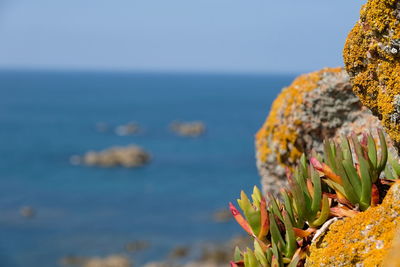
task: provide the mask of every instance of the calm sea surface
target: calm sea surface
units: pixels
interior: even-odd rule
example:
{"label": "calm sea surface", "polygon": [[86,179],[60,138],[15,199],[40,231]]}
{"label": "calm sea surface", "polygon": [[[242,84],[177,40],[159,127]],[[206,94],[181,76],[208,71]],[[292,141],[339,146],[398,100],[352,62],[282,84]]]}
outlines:
{"label": "calm sea surface", "polygon": [[[274,99],[282,87],[287,85],[294,79],[292,75],[250,76],[169,74],[4,72],[0,73],[0,266],[16,267],[37,266],[58,266],[59,259],[67,255],[82,256],[103,256],[114,253],[122,253],[132,258],[139,266],[151,260],[163,259],[174,246],[195,246],[207,241],[222,241],[243,232],[234,222],[218,223],[213,221],[212,214],[237,198],[241,189],[249,192],[254,184],[259,184],[254,157],[254,135],[263,122]],[[149,165],[136,169],[113,168],[107,169],[71,165],[69,159],[71,155],[84,153],[89,150],[102,150],[112,145],[138,144],[150,152],[154,159]],[[202,138],[179,138],[168,130],[168,124],[175,119],[204,121],[208,131]],[[144,129],[143,133],[132,136],[117,136],[112,131],[101,133],[96,130],[96,123],[103,121],[114,127],[131,121],[139,123]],[[124,244],[140,240],[149,241],[150,247],[146,250],[133,253],[124,252]],[[18,210],[28,204],[38,212],[34,218],[28,219],[21,216]]]}

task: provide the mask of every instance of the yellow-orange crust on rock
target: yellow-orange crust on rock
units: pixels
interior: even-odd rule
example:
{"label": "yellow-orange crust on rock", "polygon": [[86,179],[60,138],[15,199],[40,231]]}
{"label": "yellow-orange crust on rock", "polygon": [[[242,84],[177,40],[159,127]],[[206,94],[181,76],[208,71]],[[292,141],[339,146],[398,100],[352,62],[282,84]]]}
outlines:
{"label": "yellow-orange crust on rock", "polygon": [[354,92],[358,95],[362,103],[381,119],[386,131],[399,148],[400,141],[400,2],[393,0],[369,0],[361,10],[360,19],[349,34],[345,45],[343,53],[346,69],[351,78]]}
{"label": "yellow-orange crust on rock", "polygon": [[312,244],[309,255],[306,261],[306,266],[356,266],[358,264],[365,267],[380,266],[391,250],[394,237],[400,224],[400,182],[396,182],[390,189],[382,204],[375,207],[370,207],[367,211],[362,212],[351,218],[347,218],[336,222],[331,225],[327,234]]}

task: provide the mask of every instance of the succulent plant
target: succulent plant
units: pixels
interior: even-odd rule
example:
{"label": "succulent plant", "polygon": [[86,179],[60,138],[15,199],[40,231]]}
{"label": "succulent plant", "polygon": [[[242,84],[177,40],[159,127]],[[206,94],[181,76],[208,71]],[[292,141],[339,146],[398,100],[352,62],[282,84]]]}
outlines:
{"label": "succulent plant", "polygon": [[287,171],[288,189],[282,189],[277,197],[270,194],[265,198],[255,185],[251,199],[242,191],[241,198],[236,201],[243,212],[244,217],[233,204],[229,204],[232,213],[236,220],[247,233],[254,238],[254,250],[247,248],[244,252],[237,248],[231,266],[261,267],[272,266],[287,266],[291,267],[302,266],[308,248],[315,232],[332,217],[350,217],[380,203],[388,185],[400,177],[400,166],[399,159],[388,152],[387,145],[383,131],[378,130],[379,142],[379,153],[375,140],[371,134],[363,134],[361,140],[355,135],[348,138],[342,138],[341,143],[337,144],[329,140],[325,140],[323,156],[314,154],[308,160],[304,154],[293,172]]}

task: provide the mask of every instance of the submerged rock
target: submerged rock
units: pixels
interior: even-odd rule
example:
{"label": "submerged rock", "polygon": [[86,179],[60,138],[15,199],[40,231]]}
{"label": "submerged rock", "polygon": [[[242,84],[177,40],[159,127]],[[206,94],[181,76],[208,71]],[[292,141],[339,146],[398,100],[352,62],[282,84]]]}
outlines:
{"label": "submerged rock", "polygon": [[109,125],[107,123],[103,122],[97,122],[96,125],[96,129],[98,132],[102,132],[103,133],[108,131],[109,129]]}
{"label": "submerged rock", "polygon": [[148,241],[142,240],[138,240],[140,241],[135,241],[127,243],[124,247],[126,251],[131,252],[135,252],[144,250],[149,248],[150,246],[150,242]]}
{"label": "submerged rock", "polygon": [[172,259],[177,259],[186,257],[189,253],[190,250],[189,247],[185,246],[179,246],[175,248],[169,253],[169,257]]}
{"label": "submerged rock", "polygon": [[119,166],[129,168],[142,166],[146,164],[150,161],[150,154],[141,148],[135,145],[131,145],[126,147],[112,147],[108,149],[99,152],[91,151],[87,152],[83,157],[79,157],[79,160],[75,155],[73,159],[74,164],[84,164],[90,166],[112,167]]}
{"label": "submerged rock", "polygon": [[391,188],[380,206],[370,207],[367,211],[358,213],[356,216],[335,222],[329,228],[328,232],[315,241],[311,246],[310,253],[306,261],[306,266],[380,266],[385,258],[392,256],[389,252],[392,247],[393,242],[400,225],[400,182],[396,182]]}
{"label": "submerged rock", "polygon": [[312,149],[318,152],[323,152],[323,139],[328,138],[338,138],[342,135],[348,135],[352,132],[358,134],[371,129],[375,131],[380,127],[380,123],[367,108],[362,107],[358,97],[353,94],[349,78],[345,71],[340,68],[327,68],[320,71],[299,76],[289,87],[284,88],[273,104],[270,113],[262,127],[256,135],[256,151],[257,165],[262,181],[264,191],[276,191],[286,184],[285,168],[292,169],[297,163],[302,153],[310,153]]}
{"label": "submerged rock", "polygon": [[177,134],[182,136],[193,137],[197,137],[205,133],[206,127],[204,123],[200,121],[186,122],[181,122],[175,121],[170,124],[170,129]]}
{"label": "submerged rock", "polygon": [[213,220],[216,222],[221,223],[227,222],[233,219],[233,217],[231,211],[228,209],[222,209],[215,212],[214,212],[213,216]]}
{"label": "submerged rock", "polygon": [[360,98],[363,104],[381,119],[386,131],[399,148],[400,144],[400,2],[392,0],[368,0],[361,10],[360,19],[356,24],[348,36],[343,52],[346,69],[350,76],[353,84],[353,90]]}

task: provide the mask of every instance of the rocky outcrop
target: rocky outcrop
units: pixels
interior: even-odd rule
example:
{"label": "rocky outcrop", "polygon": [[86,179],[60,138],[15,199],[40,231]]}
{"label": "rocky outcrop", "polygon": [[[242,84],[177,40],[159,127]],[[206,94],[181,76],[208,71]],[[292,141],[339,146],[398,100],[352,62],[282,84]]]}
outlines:
{"label": "rocky outcrop", "polygon": [[343,53],[346,69],[350,76],[354,87],[354,91],[359,97],[364,105],[380,118],[387,132],[399,148],[400,141],[400,35],[400,2],[395,0],[369,0],[361,10],[360,19],[356,24],[348,36]]}
{"label": "rocky outcrop", "polygon": [[197,137],[205,133],[206,127],[204,123],[199,121],[187,122],[183,122],[175,121],[170,124],[170,129],[177,134],[181,136],[192,137]]}
{"label": "rocky outcrop", "polygon": [[256,135],[256,151],[257,165],[262,181],[264,191],[275,191],[286,184],[285,168],[293,169],[303,152],[308,153],[312,150],[322,152],[324,138],[338,138],[342,135],[348,135],[352,132],[359,133],[380,127],[380,121],[374,117],[368,109],[363,108],[359,100],[353,93],[349,78],[345,71],[340,68],[327,68],[320,71],[299,76],[289,87],[284,88],[273,104],[270,113],[262,127]]}
{"label": "rocky outcrop", "polygon": [[99,152],[91,151],[87,152],[84,156],[71,156],[71,163],[76,164],[84,164],[90,166],[111,167],[120,166],[128,168],[144,166],[143,165],[147,164],[150,160],[150,154],[141,148],[135,145],[131,145],[126,147],[112,147],[108,149]]}
{"label": "rocky outcrop", "polygon": [[69,266],[92,267],[132,267],[133,265],[131,261],[126,257],[121,255],[111,255],[104,258],[97,257],[93,258],[73,257],[66,257],[64,258],[60,261],[61,265],[65,266]]}
{"label": "rocky outcrop", "polygon": [[380,266],[386,257],[390,263],[392,255],[391,253],[392,244],[400,225],[400,181],[392,186],[381,205],[374,207],[370,207],[367,211],[359,213],[353,217],[337,221],[330,226],[328,232],[313,243],[311,247],[309,256],[306,261],[306,266]]}

